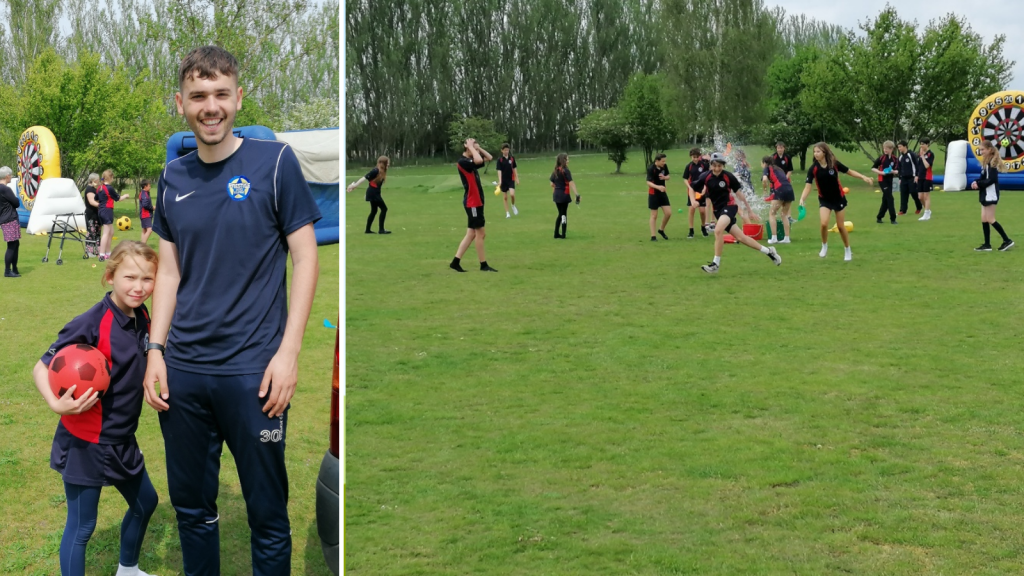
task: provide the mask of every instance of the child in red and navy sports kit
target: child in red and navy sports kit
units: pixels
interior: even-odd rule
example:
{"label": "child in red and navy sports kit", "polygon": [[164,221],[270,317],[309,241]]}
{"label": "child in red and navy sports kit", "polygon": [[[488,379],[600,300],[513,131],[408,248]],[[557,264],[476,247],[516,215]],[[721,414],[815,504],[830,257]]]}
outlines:
{"label": "child in red and navy sports kit", "polygon": [[151,183],[145,179],[140,182],[139,203],[139,214],[142,230],[140,241],[146,243],[152,232],[152,224],[153,206],[150,193]]}
{"label": "child in red and navy sports kit", "polygon": [[665,154],[660,153],[655,156],[655,161],[648,169],[647,173],[648,199],[648,207],[651,211],[649,220],[651,237],[651,241],[657,241],[656,231],[657,217],[660,209],[663,213],[662,225],[657,231],[666,241],[668,238],[665,232],[665,228],[671,216],[671,208],[665,183],[670,177]]}
{"label": "child in red and navy sports kit", "polygon": [[879,224],[883,223],[883,216],[888,212],[891,224],[897,224],[897,215],[895,210],[893,192],[893,175],[898,169],[898,159],[893,153],[895,146],[892,141],[885,141],[883,145],[883,155],[874,161],[872,171],[877,174],[882,196],[882,201],[876,219]]}
{"label": "child in red and navy sports kit", "polygon": [[462,257],[471,244],[475,242],[481,271],[498,272],[487,264],[484,242],[485,236],[484,200],[478,168],[493,157],[486,151],[482,149],[475,139],[470,138],[465,141],[463,155],[458,161],[457,166],[464,189],[463,205],[467,215],[467,231],[458,248],[455,256],[450,264],[450,268],[459,272],[465,272],[460,263]]}
{"label": "child in red and navy sports kit", "polygon": [[[519,181],[518,176],[516,159],[510,153],[510,145],[507,143],[503,143],[501,149],[501,155],[496,163],[499,174],[499,188],[503,195],[503,200],[506,213],[506,218],[510,218],[512,214],[518,215],[518,211],[516,207],[515,189]],[[511,207],[512,213],[509,213],[509,197],[511,197]]]}
{"label": "child in red and navy sports kit", "polygon": [[112,235],[113,216],[114,202],[120,200],[121,196],[112,185],[113,179],[113,172],[109,169],[102,172],[102,180],[96,192],[96,199],[99,205],[98,214],[102,226],[99,255],[99,260],[103,261],[111,255],[109,251]]}
{"label": "child in red and navy sports kit", "polygon": [[923,178],[918,178],[918,196],[923,205],[924,213],[919,221],[927,221],[931,219],[930,198],[930,194],[933,188],[933,174],[932,170],[934,163],[934,153],[930,151],[930,139],[922,138],[919,143],[920,148],[918,157],[923,171]]}
{"label": "child in red and navy sports kit", "polygon": [[802,207],[811,189],[811,183],[817,185],[819,203],[820,228],[822,247],[818,257],[824,258],[827,254],[828,226],[831,212],[835,212],[837,226],[845,247],[844,261],[852,261],[852,254],[848,233],[845,227],[845,210],[847,202],[839,177],[842,172],[861,179],[869,185],[873,183],[870,178],[848,168],[837,160],[831,148],[823,142],[814,145],[813,157],[814,161],[808,172],[800,203]]}
{"label": "child in red and navy sports kit", "polygon": [[[149,330],[149,314],[144,302],[153,291],[158,259],[154,250],[140,242],[122,241],[107,260],[103,283],[113,288],[100,302],[68,323],[36,365],[33,374],[37,388],[52,410],[61,415],[51,449],[50,466],[63,475],[68,513],[59,553],[62,576],[81,576],[85,574],[86,547],[96,526],[98,504],[102,487],[114,486],[130,506],[122,521],[118,576],[147,576],[138,567],[139,555],[149,520],[156,507],[158,498],[146,471],[144,460],[135,437],[143,401],[142,384],[147,362],[145,354]],[[59,350],[76,343],[96,347],[107,359],[111,368],[109,387],[100,399],[98,392],[71,388],[58,399],[48,384],[48,365]],[[76,401],[72,396],[76,391],[81,395]]]}
{"label": "child in red and navy sports kit", "polygon": [[898,144],[898,175],[900,179],[900,188],[901,194],[899,215],[905,215],[908,210],[908,197],[912,197],[916,207],[916,213],[921,213],[922,205],[918,195],[919,179],[924,176],[920,159],[915,153],[909,150],[906,140],[900,140]]}
{"label": "child in red and navy sports kit", "polygon": [[748,213],[752,212],[745,196],[740,193],[742,186],[738,178],[733,174],[724,170],[726,157],[718,152],[711,155],[711,170],[691,185],[696,193],[702,193],[701,197],[707,198],[716,219],[715,234],[715,254],[712,262],[701,267],[708,274],[716,274],[719,270],[724,243],[724,234],[728,232],[740,243],[759,251],[767,256],[776,266],[781,265],[782,260],[774,247],[765,247],[743,233],[742,226],[737,226],[737,209],[736,198],[741,199]]}
{"label": "child in red and navy sports kit", "polygon": [[1000,197],[999,180],[999,173],[1003,167],[998,151],[992,142],[986,139],[982,141],[981,173],[979,179],[971,184],[971,188],[979,191],[979,201],[981,205],[981,216],[984,238],[984,243],[974,250],[980,252],[989,252],[993,250],[990,241],[990,229],[995,228],[1004,241],[998,249],[1005,252],[1016,245],[1008,236],[1003,228],[996,220],[995,212]]}
{"label": "child in red and navy sports kit", "polygon": [[[790,243],[790,213],[791,205],[795,198],[795,193],[790,182],[782,168],[775,164],[772,156],[764,156],[762,160],[762,182],[770,187],[770,192],[771,203],[769,213],[768,224],[770,235],[768,244],[783,243]],[[782,241],[777,240],[777,218],[780,214],[784,231],[784,237]]]}
{"label": "child in red and navy sports kit", "polygon": [[687,201],[689,230],[687,238],[691,240],[694,236],[694,212],[700,210],[701,229],[704,236],[708,236],[707,228],[706,203],[704,198],[697,200],[691,185],[710,170],[710,166],[708,160],[701,157],[701,150],[693,147],[689,152],[692,161],[684,167],[683,177],[687,183],[687,190],[688,196]]}
{"label": "child in red and navy sports kit", "polygon": [[378,227],[378,233],[384,235],[391,234],[391,231],[385,229],[385,220],[388,209],[382,198],[381,188],[385,183],[390,162],[388,156],[379,156],[376,167],[357,181],[348,186],[347,193],[358,187],[364,181],[368,182],[368,187],[364,200],[371,203],[371,211],[367,219],[365,234],[374,234],[371,228],[378,211],[380,211]]}
{"label": "child in red and navy sports kit", "polygon": [[772,156],[772,163],[782,169],[787,179],[791,181],[791,177],[793,170],[793,166],[792,157],[785,152],[786,148],[784,142],[778,141],[776,144],[776,151]]}
{"label": "child in red and navy sports kit", "polygon": [[[565,239],[567,228],[567,215],[568,207],[572,200],[570,192],[574,193],[577,205],[580,201],[580,197],[568,166],[568,156],[565,152],[556,157],[556,165],[550,178],[553,189],[553,201],[556,205],[558,216],[555,223],[554,239]],[[558,232],[561,226],[561,233]]]}

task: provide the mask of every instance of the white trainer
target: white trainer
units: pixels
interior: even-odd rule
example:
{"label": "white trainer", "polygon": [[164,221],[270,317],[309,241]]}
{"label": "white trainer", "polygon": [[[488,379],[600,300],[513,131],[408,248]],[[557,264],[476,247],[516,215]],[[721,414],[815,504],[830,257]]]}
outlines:
{"label": "white trainer", "polygon": [[827,254],[828,249],[827,246],[823,246],[819,253],[819,257],[821,258],[825,258]]}
{"label": "white trainer", "polygon": [[792,242],[791,241],[790,237],[786,236],[783,240],[778,241],[778,243],[783,244],[789,244]]}
{"label": "white trainer", "polygon": [[511,214],[508,212],[506,212],[506,219],[511,218]]}
{"label": "white trainer", "polygon": [[773,247],[769,248],[769,252],[768,256],[776,266],[780,266],[782,262],[782,258],[777,252],[777,250]]}
{"label": "white trainer", "polygon": [[849,251],[846,251],[844,257],[844,261],[852,261],[852,251],[847,250]]}
{"label": "white trainer", "polygon": [[769,238],[767,242],[770,245],[775,244],[780,241],[775,240],[777,239],[773,237],[771,238]]}
{"label": "white trainer", "polygon": [[518,215],[518,211],[515,205],[512,206],[512,211],[514,215]]}

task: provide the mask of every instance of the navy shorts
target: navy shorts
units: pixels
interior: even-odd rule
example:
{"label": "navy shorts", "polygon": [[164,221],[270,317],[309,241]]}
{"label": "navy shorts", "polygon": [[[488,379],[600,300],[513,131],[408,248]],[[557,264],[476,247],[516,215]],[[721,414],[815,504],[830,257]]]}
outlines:
{"label": "navy shorts", "polygon": [[511,180],[507,181],[503,181],[500,185],[500,190],[503,192],[507,192],[515,189],[515,182]]}
{"label": "navy shorts", "polygon": [[465,207],[465,209],[467,216],[467,228],[474,229],[480,229],[485,227],[484,208],[482,206],[473,208]]}
{"label": "navy shorts", "polygon": [[656,191],[652,194],[648,194],[648,208],[655,211],[663,206],[670,206],[669,198],[666,192]]}
{"label": "navy shorts", "polygon": [[101,207],[97,208],[99,220],[102,225],[112,225],[114,220],[114,213],[112,208]]}
{"label": "navy shorts", "polygon": [[50,467],[61,474],[64,480],[69,483],[84,486],[112,486],[126,481],[140,474],[145,469],[143,456],[134,437],[122,444],[100,444],[87,441],[74,436],[62,425],[58,425],[51,448]]}
{"label": "navy shorts", "polygon": [[141,218],[141,227],[144,229],[151,229],[152,227],[152,217],[148,217],[146,218]]}
{"label": "navy shorts", "polygon": [[819,206],[830,210],[836,212],[842,211],[847,207],[848,203],[845,196],[836,201],[836,200],[823,199],[819,198]]}
{"label": "navy shorts", "polygon": [[918,193],[930,193],[933,189],[933,180],[922,180],[924,179],[918,181]]}
{"label": "navy shorts", "polygon": [[721,209],[717,209],[714,211],[715,221],[719,219],[724,215],[728,215],[730,219],[729,224],[724,227],[725,232],[729,232],[732,227],[737,223],[737,218],[738,206],[734,205],[728,205]]}
{"label": "navy shorts", "polygon": [[774,199],[783,202],[791,202],[795,201],[795,192],[791,189],[781,189],[774,192]]}

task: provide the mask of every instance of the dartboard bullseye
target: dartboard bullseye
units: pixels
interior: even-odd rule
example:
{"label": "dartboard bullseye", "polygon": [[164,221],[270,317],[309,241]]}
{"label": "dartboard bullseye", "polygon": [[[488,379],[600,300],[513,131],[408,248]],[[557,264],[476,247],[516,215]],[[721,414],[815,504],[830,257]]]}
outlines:
{"label": "dartboard bullseye", "polygon": [[1024,92],[1012,91],[1005,91],[991,95],[978,105],[970,118],[969,129],[971,150],[980,161],[981,153],[980,145],[983,140],[990,140],[996,147],[1007,171],[1015,173],[1024,169]]}

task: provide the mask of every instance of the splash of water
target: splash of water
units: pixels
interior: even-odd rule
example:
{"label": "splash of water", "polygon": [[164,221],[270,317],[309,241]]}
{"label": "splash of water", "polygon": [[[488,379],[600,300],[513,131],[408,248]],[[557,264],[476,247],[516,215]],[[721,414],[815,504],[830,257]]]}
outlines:
{"label": "splash of water", "polygon": [[745,171],[740,168],[738,152],[742,151],[742,145],[717,130],[713,134],[714,150],[725,155],[728,162],[726,169],[737,175],[741,183],[741,190],[754,213],[758,215],[762,223],[766,222],[770,206],[757,191],[760,186],[760,176],[761,172],[759,159],[752,160],[748,155],[747,159],[749,168]]}

